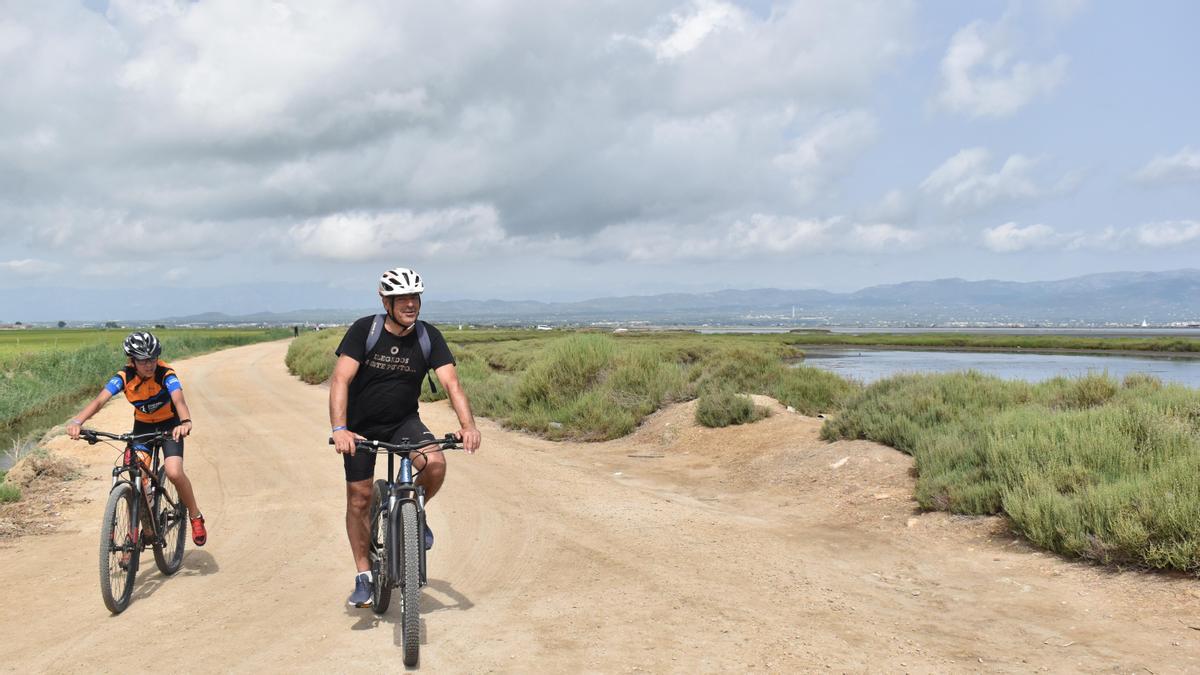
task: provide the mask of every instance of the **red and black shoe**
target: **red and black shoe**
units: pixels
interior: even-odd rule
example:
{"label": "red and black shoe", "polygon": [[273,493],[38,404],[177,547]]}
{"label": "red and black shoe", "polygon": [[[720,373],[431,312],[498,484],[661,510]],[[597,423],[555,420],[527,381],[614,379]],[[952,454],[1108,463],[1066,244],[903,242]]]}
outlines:
{"label": "red and black shoe", "polygon": [[207,532],[203,515],[189,519],[191,523],[193,541],[196,546],[201,547],[205,545],[207,538]]}

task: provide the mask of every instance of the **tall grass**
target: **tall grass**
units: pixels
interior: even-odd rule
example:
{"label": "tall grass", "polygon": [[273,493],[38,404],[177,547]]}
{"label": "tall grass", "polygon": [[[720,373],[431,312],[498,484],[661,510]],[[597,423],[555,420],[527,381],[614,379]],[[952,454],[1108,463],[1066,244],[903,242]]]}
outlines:
{"label": "tall grass", "polygon": [[21,490],[15,485],[10,484],[6,482],[0,482],[0,503],[9,503],[19,501],[21,497]]}
{"label": "tall grass", "polygon": [[766,409],[756,406],[750,398],[726,388],[714,388],[701,393],[697,403],[696,418],[698,423],[708,427],[722,427],[750,423],[766,417],[769,413]]}
{"label": "tall grass", "polygon": [[867,438],[888,444],[915,456],[918,473],[916,496],[923,507],[972,514],[1006,513],[1017,530],[1038,545],[1065,554],[1112,563],[1200,572],[1200,392],[1139,375],[1120,382],[1099,373],[1076,379],[1057,378],[1034,386],[965,372],[964,374],[893,377],[868,387],[822,428],[824,438]]}

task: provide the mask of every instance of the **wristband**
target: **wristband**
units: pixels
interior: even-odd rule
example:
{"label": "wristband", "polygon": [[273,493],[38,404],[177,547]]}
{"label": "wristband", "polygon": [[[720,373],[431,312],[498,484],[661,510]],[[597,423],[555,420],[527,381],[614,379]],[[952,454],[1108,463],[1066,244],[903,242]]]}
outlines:
{"label": "wristband", "polygon": [[341,430],[347,430],[347,426],[342,425],[340,426],[336,426],[332,428],[332,432],[335,432]]}
{"label": "wristband", "polygon": [[82,426],[83,422],[77,419],[71,418],[73,419],[69,420],[70,422],[77,425]]}
{"label": "wristband", "polygon": [[183,419],[179,421],[179,424],[187,423],[191,424],[192,423],[192,419],[191,421],[189,417],[188,419]]}

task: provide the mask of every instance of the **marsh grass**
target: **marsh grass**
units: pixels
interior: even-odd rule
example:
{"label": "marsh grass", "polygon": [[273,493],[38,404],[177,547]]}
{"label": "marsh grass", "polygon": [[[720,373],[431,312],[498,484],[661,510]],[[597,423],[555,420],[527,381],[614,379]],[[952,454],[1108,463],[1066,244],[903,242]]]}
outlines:
{"label": "marsh grass", "polygon": [[713,388],[701,393],[697,401],[696,418],[697,422],[706,427],[716,428],[755,422],[768,416],[770,411],[754,404],[750,397],[737,393],[727,388]]}
{"label": "marsh grass", "polygon": [[894,377],[868,387],[822,428],[824,438],[866,438],[888,444],[915,456],[918,474],[916,498],[923,507],[972,514],[1007,514],[1016,530],[1038,545],[1060,553],[1108,563],[1200,572],[1200,392],[1140,375],[1119,382],[1101,373],[1075,379],[1058,378],[1036,385],[1006,381],[973,373]]}

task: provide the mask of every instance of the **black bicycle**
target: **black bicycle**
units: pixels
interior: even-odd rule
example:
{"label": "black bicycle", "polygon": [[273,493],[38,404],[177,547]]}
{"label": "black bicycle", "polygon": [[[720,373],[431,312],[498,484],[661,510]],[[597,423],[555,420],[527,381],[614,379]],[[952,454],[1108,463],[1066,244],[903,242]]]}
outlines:
{"label": "black bicycle", "polygon": [[[372,575],[372,609],[377,614],[385,613],[390,603],[392,589],[401,588],[404,664],[415,667],[419,659],[420,635],[419,608],[420,588],[427,583],[426,567],[424,489],[413,482],[420,471],[414,471],[411,455],[423,456],[427,453],[458,448],[458,441],[453,434],[447,434],[443,439],[393,444],[377,441],[359,440],[356,444],[356,452],[388,453],[387,480],[375,480],[372,491],[369,553]],[[395,455],[400,455],[399,474],[395,470]]]}
{"label": "black bicycle", "polygon": [[113,434],[102,431],[83,429],[79,436],[94,445],[103,438],[126,443],[120,462],[112,471],[112,485],[105,509],[100,535],[99,564],[101,593],[105,605],[114,615],[124,611],[130,602],[141,553],[148,546],[152,546],[157,567],[165,575],[172,575],[181,568],[186,538],[187,509],[180,501],[175,486],[166,479],[165,468],[161,464],[163,442],[172,435],[164,431],[142,434]]}

